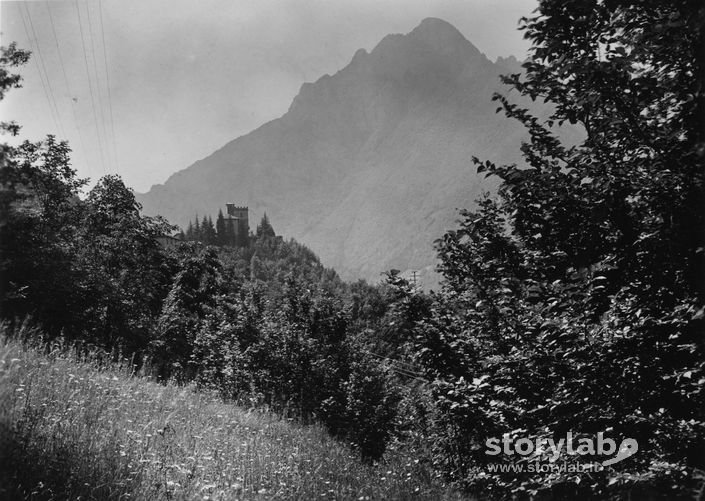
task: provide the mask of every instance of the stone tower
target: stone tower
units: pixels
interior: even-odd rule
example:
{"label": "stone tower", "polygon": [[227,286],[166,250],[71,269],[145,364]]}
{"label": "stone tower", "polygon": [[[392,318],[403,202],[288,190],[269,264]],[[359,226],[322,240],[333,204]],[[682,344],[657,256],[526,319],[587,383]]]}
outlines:
{"label": "stone tower", "polygon": [[232,245],[242,247],[247,246],[249,241],[249,214],[248,207],[239,207],[232,203],[227,203],[226,206],[227,210],[227,214],[225,217],[225,221],[232,239]]}

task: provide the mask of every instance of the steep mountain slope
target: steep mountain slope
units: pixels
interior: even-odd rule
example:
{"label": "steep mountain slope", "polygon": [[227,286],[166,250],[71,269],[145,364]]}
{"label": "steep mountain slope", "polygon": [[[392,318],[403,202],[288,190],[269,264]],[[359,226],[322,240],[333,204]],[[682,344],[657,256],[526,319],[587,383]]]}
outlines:
{"label": "steep mountain slope", "polygon": [[525,133],[520,126],[495,113],[496,105],[489,99],[495,90],[504,90],[497,75],[518,70],[516,59],[508,58],[492,63],[451,25],[439,19],[426,19],[408,35],[387,35],[370,53],[359,49],[348,66],[332,76],[326,75],[314,83],[305,83],[286,114],[229,143],[210,156],[171,176],[167,182],[138,197],[147,214],[160,214],[182,226],[195,214],[213,214],[228,201],[250,206],[253,220],[266,211],[278,233],[293,237],[311,247],[327,266],[335,267],[345,279],[361,277],[376,280],[384,269],[432,269],[435,263],[433,241],[454,225],[458,207],[471,207],[475,198],[491,186],[475,173],[469,158],[474,155],[504,162],[518,162],[518,143]]}

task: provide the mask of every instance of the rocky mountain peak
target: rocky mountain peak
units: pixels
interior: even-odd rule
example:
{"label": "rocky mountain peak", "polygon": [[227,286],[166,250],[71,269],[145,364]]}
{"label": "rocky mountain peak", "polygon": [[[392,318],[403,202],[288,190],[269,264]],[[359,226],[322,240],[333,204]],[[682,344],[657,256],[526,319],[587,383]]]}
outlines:
{"label": "rocky mountain peak", "polygon": [[472,45],[453,25],[443,20],[436,18],[426,18],[413,30],[409,33],[409,37],[423,41],[438,48],[443,49],[450,46],[461,45],[461,46]]}
{"label": "rocky mountain peak", "polygon": [[182,226],[195,214],[214,214],[222,203],[232,200],[249,207],[254,220],[266,210],[279,232],[311,246],[326,266],[335,267],[344,278],[378,280],[382,271],[392,269],[432,270],[436,264],[433,241],[454,226],[458,207],[472,207],[474,199],[491,186],[471,165],[470,157],[490,158],[502,164],[519,161],[518,145],[525,131],[518,124],[495,113],[492,93],[503,89],[498,77],[512,61],[491,62],[450,23],[429,17],[409,33],[387,35],[372,51],[358,50],[347,67],[303,86],[286,114],[237,139],[139,197],[147,214],[160,214]]}

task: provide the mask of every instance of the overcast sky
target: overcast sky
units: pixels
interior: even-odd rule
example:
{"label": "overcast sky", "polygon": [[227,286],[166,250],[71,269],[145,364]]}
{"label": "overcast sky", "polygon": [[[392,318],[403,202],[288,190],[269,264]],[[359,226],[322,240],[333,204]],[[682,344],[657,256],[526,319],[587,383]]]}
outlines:
{"label": "overcast sky", "polygon": [[74,151],[73,164],[81,176],[95,180],[105,173],[119,173],[136,191],[144,191],[239,136],[284,113],[304,81],[314,81],[326,73],[334,73],[346,65],[358,48],[372,49],[387,33],[408,33],[426,17],[439,17],[454,25],[489,58],[512,55],[524,58],[527,46],[516,26],[519,18],[535,9],[536,0],[111,0],[32,1],[14,2],[0,0],[0,27],[3,46],[15,41],[35,54],[23,71],[24,88],[11,91],[0,105],[0,120],[17,120],[23,127],[21,138],[37,140],[49,133],[68,139]]}

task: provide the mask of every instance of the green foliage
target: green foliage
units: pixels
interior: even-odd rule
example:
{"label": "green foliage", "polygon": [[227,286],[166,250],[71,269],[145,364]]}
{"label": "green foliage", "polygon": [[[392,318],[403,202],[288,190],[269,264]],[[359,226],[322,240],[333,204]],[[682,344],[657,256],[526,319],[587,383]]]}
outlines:
{"label": "green foliage", "polygon": [[[159,240],[176,230],[163,219],[142,216],[134,195],[118,176],[105,176],[86,194],[81,191],[88,181],[78,179],[70,163],[70,146],[50,136],[43,142],[25,142],[13,148],[4,145],[0,174],[0,264],[2,317],[9,319],[34,317],[51,339],[59,337],[132,355],[139,366],[157,376],[162,384],[195,382],[202,390],[215,391],[228,400],[267,408],[305,423],[322,423],[334,435],[352,444],[366,461],[380,460],[394,432],[399,383],[365,352],[371,339],[356,336],[363,325],[370,332],[385,314],[388,298],[375,287],[360,282],[351,287],[343,283],[334,271],[326,268],[309,248],[276,235],[266,213],[253,235],[234,244],[232,229],[220,211],[215,224],[210,217],[196,218],[180,234],[184,243],[174,248],[162,248]],[[10,70],[27,61],[28,54],[11,46],[0,55],[0,100],[8,88],[19,86],[21,78]],[[46,478],[67,494],[78,492],[72,484],[75,474],[92,476],[86,464],[77,462],[65,485],[52,476]],[[31,429],[21,438],[35,447]],[[27,462],[37,450],[31,449],[19,459]],[[3,128],[16,134],[18,126],[3,124]],[[103,479],[114,473],[108,468],[99,471]],[[113,479],[122,483],[119,471]]]}
{"label": "green foliage", "polygon": [[[703,326],[704,171],[702,48],[705,9],[695,2],[596,2],[543,0],[535,16],[523,22],[534,48],[523,73],[503,79],[523,95],[554,104],[554,112],[544,123],[503,96],[496,96],[502,112],[526,125],[530,138],[521,146],[527,166],[505,165],[474,159],[479,171],[502,179],[498,200],[482,199],[475,212],[462,211],[460,225],[437,242],[446,286],[431,307],[429,316],[415,323],[414,357],[432,381],[434,461],[450,477],[485,497],[535,497],[614,499],[648,495],[688,498],[701,487],[705,446]],[[550,475],[526,472],[487,473],[486,464],[499,461],[519,465],[521,456],[486,456],[485,445],[487,438],[562,438],[569,431],[594,437],[599,430],[618,441],[634,437],[641,446],[637,455],[588,476],[568,472]],[[582,125],[586,134],[581,143],[564,147],[551,128],[565,122]],[[576,457],[564,455],[558,462],[576,463]]]}
{"label": "green foliage", "polygon": [[[307,423],[322,421],[332,433],[355,444],[366,459],[380,459],[390,437],[396,405],[387,377],[357,357],[351,346],[353,339],[349,315],[350,291],[334,272],[325,268],[307,247],[274,235],[268,220],[248,247],[212,246],[219,238],[209,217],[190,226],[186,233],[212,235],[203,242],[187,242],[172,250],[162,248],[157,238],[174,230],[164,219],[143,217],[133,194],[116,175],[103,177],[82,201],[78,195],[83,183],[69,167],[69,147],[50,138],[44,143],[24,143],[2,170],[4,191],[3,220],[3,314],[11,318],[32,313],[52,337],[60,333],[108,348],[118,347],[149,361],[149,366],[161,380],[196,381],[200,387],[217,391],[226,399],[269,408]],[[358,283],[355,300],[362,304],[374,288]],[[372,314],[358,307],[355,322],[375,321]],[[365,375],[358,371],[371,367]]]}
{"label": "green foliage", "polygon": [[104,176],[91,191],[82,206],[82,216],[77,229],[77,246],[75,260],[83,278],[78,288],[86,292],[83,324],[84,328],[89,328],[96,341],[100,341],[107,346],[123,344],[129,352],[144,349],[149,340],[150,328],[160,311],[162,302],[168,291],[172,264],[157,241],[157,237],[171,231],[173,227],[161,218],[148,218],[140,215],[140,207],[133,194],[118,176]]}
{"label": "green foliage", "polygon": [[359,361],[353,363],[350,370],[350,376],[344,385],[345,393],[345,415],[346,419],[345,428],[347,434],[353,442],[359,448],[364,459],[375,460],[381,458],[384,453],[394,426],[396,411],[400,396],[390,384],[386,375],[377,361],[368,357],[362,357]]}
{"label": "green foliage", "polygon": [[[17,48],[16,43],[12,42],[8,47],[0,46],[0,101],[4,98],[7,91],[12,88],[21,88],[22,76],[13,72],[15,68],[18,68],[27,63],[30,56],[30,52]],[[20,127],[14,122],[0,122],[0,133],[8,132],[13,135],[18,135]],[[4,165],[8,149],[3,144],[0,148],[0,165]]]}
{"label": "green foliage", "polygon": [[248,351],[259,339],[259,331],[262,312],[258,306],[261,292],[256,285],[243,287],[236,297],[222,295],[216,296],[214,305],[206,307],[206,313],[193,342],[193,350],[190,362],[197,372],[196,381],[200,387],[216,390],[226,401],[239,401],[250,406],[259,402],[252,374],[252,350]]}
{"label": "green foliage", "polygon": [[[704,74],[705,8],[696,2],[542,0],[536,14],[522,23],[533,50],[523,72],[503,79],[523,96],[548,102],[554,112],[543,121],[503,96],[495,96],[501,112],[525,125],[529,137],[521,146],[525,165],[500,165],[474,158],[477,169],[502,181],[496,198],[484,197],[474,211],[462,211],[460,225],[437,242],[444,289],[428,296],[391,270],[384,285],[345,284],[306,247],[276,235],[266,214],[246,244],[237,247],[225,218],[196,217],[182,233],[184,244],[166,251],[157,239],[174,231],[163,219],[143,217],[131,191],[115,176],[105,177],[81,200],[84,183],[70,167],[70,146],[53,138],[3,147],[0,165],[0,305],[4,319],[33,315],[53,338],[60,334],[148,358],[162,380],[192,381],[230,401],[266,408],[305,423],[321,423],[334,435],[351,443],[365,460],[381,460],[388,445],[404,439],[449,479],[485,498],[624,499],[650,496],[681,500],[701,491],[705,468],[705,362],[702,333],[705,329],[705,171]],[[484,449],[488,438],[561,439],[570,431],[590,438],[600,431],[617,442],[628,437],[639,441],[639,454],[587,476],[566,471],[547,475],[530,471],[489,472],[491,461],[519,467],[521,456],[488,457]],[[0,55],[0,98],[21,80],[13,71],[29,56],[12,45]],[[586,136],[577,144],[563,145],[555,128],[565,123],[581,128]],[[573,465],[581,459],[564,453],[557,461]],[[2,129],[16,134],[17,124],[3,124]]]}
{"label": "green foliage", "polygon": [[217,389],[223,397],[251,405],[265,406],[271,410],[304,422],[321,421],[332,434],[352,441],[365,459],[379,460],[391,435],[396,406],[395,389],[389,384],[385,375],[355,349],[349,336],[348,315],[340,302],[319,286],[289,277],[275,296],[271,288],[266,299],[263,282],[245,284],[236,292],[217,297],[216,304],[208,310],[197,331],[191,363],[198,370],[197,381],[203,387]]}
{"label": "green foliage", "polygon": [[81,200],[80,191],[88,181],[77,178],[70,164],[70,148],[66,142],[57,142],[52,135],[42,142],[23,141],[18,147],[6,148],[7,155],[0,169],[0,278],[1,282],[0,307],[5,318],[19,318],[30,314],[43,324],[49,335],[56,335],[63,331],[68,335],[109,346],[122,345],[131,351],[145,348],[148,338],[150,324],[159,311],[169,283],[169,262],[155,238],[172,229],[164,220],[141,217],[133,194],[117,176],[106,176]]}
{"label": "green foliage", "polygon": [[54,333],[65,327],[74,325],[72,320],[82,309],[76,298],[76,283],[81,280],[81,274],[73,259],[77,248],[77,225],[81,217],[81,204],[77,194],[86,181],[77,179],[68,162],[70,150],[66,142],[58,142],[50,135],[44,143],[24,142],[16,148],[10,148],[6,163],[0,167],[1,204],[0,209],[0,251],[2,258],[0,269],[2,312],[7,319],[32,314],[43,320],[50,332]]}
{"label": "green foliage", "polygon": [[150,344],[151,361],[158,366],[160,377],[177,377],[181,379],[191,379],[190,371],[186,370],[191,357],[195,336],[206,313],[208,308],[212,306],[218,291],[220,264],[213,249],[207,248],[194,255],[189,255],[179,263],[178,271],[173,280],[171,288],[163,303],[161,314],[156,321]]}
{"label": "green foliage", "polygon": [[118,500],[127,498],[144,501],[211,499],[401,499],[438,500],[462,499],[461,495],[445,486],[430,469],[396,450],[387,455],[383,464],[363,465],[348,447],[332,439],[321,426],[305,426],[265,413],[224,403],[212,395],[172,383],[158,384],[136,373],[129,359],[110,364],[99,350],[78,354],[58,344],[29,346],[8,338],[0,325],[0,402],[0,498],[10,500],[30,499],[45,500],[76,499]]}
{"label": "green foliage", "polygon": [[[383,376],[376,376],[377,390],[369,397],[380,408],[367,420],[358,410],[366,402],[353,375],[346,287],[332,270],[327,270],[308,248],[274,235],[268,220],[264,220],[260,234],[245,248],[208,246],[217,241],[217,234],[209,217],[190,226],[186,233],[203,235],[202,243],[186,243],[168,252],[158,244],[158,238],[174,230],[163,219],[143,217],[132,193],[116,175],[101,179],[82,201],[78,195],[83,183],[69,167],[69,146],[50,137],[45,143],[24,143],[2,170],[5,190],[3,237],[4,278],[3,313],[11,317],[32,314],[54,336],[64,331],[68,336],[147,357],[160,379],[195,380],[203,387],[218,390],[225,398],[268,407],[306,422],[322,419],[329,423],[331,431],[358,444],[364,456],[378,459],[385,446],[389,425],[379,416],[394,415],[393,402],[385,400],[387,388]],[[361,442],[369,433],[359,431],[380,422],[382,437],[372,446]],[[323,404],[334,400],[338,415]],[[354,398],[348,409],[347,383]],[[359,285],[357,297],[371,290]],[[363,321],[366,313],[358,311],[355,319]]]}

